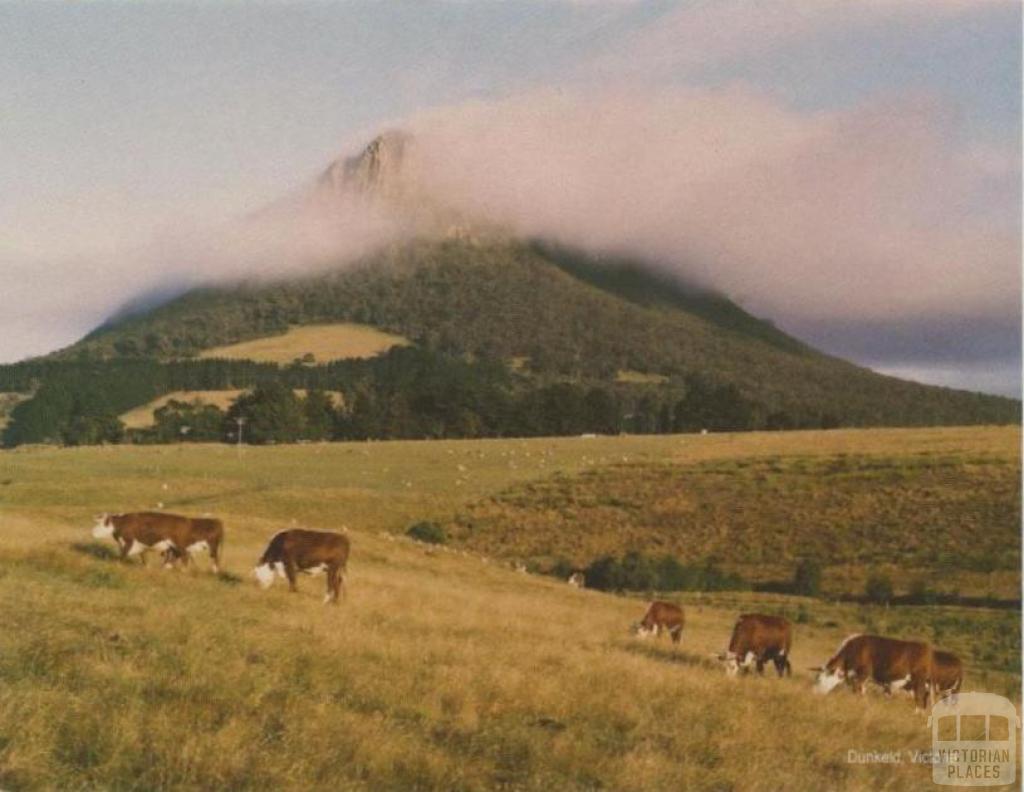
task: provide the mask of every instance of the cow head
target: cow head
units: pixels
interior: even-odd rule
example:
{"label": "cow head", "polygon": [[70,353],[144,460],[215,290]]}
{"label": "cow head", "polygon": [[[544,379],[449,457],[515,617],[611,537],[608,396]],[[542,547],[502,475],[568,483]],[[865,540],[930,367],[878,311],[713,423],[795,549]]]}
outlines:
{"label": "cow head", "polygon": [[112,515],[104,513],[94,516],[95,523],[92,529],[92,537],[99,539],[109,537],[114,534],[115,527]]}
{"label": "cow head", "polygon": [[817,672],[815,677],[814,692],[820,694],[827,694],[844,681],[846,674],[844,670],[836,665],[830,664],[822,667],[812,668],[811,670]]}
{"label": "cow head", "polygon": [[642,622],[634,622],[630,628],[630,633],[635,636],[641,638],[646,638],[654,634],[654,630],[653,627],[649,627]]}
{"label": "cow head", "polygon": [[275,571],[270,563],[262,563],[253,568],[252,572],[258,583],[262,589],[267,589],[273,584],[275,577]]}
{"label": "cow head", "polygon": [[716,659],[724,664],[727,675],[731,677],[737,676],[742,669],[744,671],[749,670],[756,658],[753,652],[748,652],[742,657],[733,651],[729,651],[715,655]]}

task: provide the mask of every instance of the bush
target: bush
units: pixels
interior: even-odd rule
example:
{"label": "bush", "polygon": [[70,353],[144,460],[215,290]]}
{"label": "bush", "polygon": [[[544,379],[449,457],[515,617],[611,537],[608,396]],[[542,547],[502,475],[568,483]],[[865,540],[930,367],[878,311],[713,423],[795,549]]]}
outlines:
{"label": "bush", "polygon": [[656,558],[632,550],[620,559],[614,556],[603,556],[592,562],[585,570],[586,587],[607,591],[703,591],[744,590],[750,587],[740,576],[721,571],[710,559],[700,564],[684,565],[669,554]]}
{"label": "bush", "polygon": [[816,560],[808,558],[800,561],[796,567],[794,574],[792,587],[793,593],[807,596],[816,597],[820,594],[822,571],[820,564]]}
{"label": "bush", "polygon": [[411,526],[406,532],[408,536],[418,541],[433,544],[444,544],[448,541],[445,531],[439,524],[429,521],[421,521]]}
{"label": "bush", "polygon": [[869,574],[865,587],[865,595],[869,602],[880,604],[887,604],[893,598],[893,585],[889,576],[881,572],[875,571]]}
{"label": "bush", "polygon": [[565,581],[577,570],[567,558],[559,557],[550,568],[548,574],[556,578]]}
{"label": "bush", "polygon": [[937,592],[931,589],[926,579],[918,577],[911,582],[908,593],[910,601],[915,604],[936,604],[938,600]]}

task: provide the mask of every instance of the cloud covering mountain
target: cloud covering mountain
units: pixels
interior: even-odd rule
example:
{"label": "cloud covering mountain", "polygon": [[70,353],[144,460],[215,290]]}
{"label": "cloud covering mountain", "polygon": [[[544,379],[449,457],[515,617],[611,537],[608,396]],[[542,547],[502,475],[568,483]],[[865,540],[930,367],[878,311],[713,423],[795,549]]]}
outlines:
{"label": "cloud covering mountain", "polygon": [[[1000,37],[1020,11],[1010,2],[752,2],[731,0],[721,3],[539,5],[529,13],[470,4],[437,4],[437,46],[429,52],[387,38],[400,11],[299,8],[288,31],[269,9],[172,14],[141,10],[123,35],[160,42],[175,29],[196,36],[195,62],[206,65],[202,82],[176,69],[161,91],[160,46],[94,48],[23,71],[44,48],[27,31],[50,30],[59,39],[63,25],[13,24],[12,55],[0,64],[5,86],[36,80],[33,106],[14,96],[8,184],[0,189],[0,260],[9,276],[3,304],[4,356],[11,358],[66,343],[139,293],[180,288],[207,280],[284,274],[358,256],[379,244],[423,231],[425,214],[444,226],[467,217],[523,235],[552,236],[585,248],[638,254],[670,273],[717,288],[832,351],[857,348],[863,362],[906,365],[953,357],[946,333],[919,333],[935,326],[981,338],[1002,327],[1000,344],[962,344],[972,366],[991,353],[993,367],[1018,368],[1020,206],[1019,77],[1019,45]],[[404,209],[338,193],[326,204],[308,201],[309,191],[331,156],[350,157],[381,129],[407,129],[414,142],[402,167]],[[285,56],[271,45],[271,29],[302,38]],[[102,53],[154,60],[135,70]],[[113,10],[76,11],[87,26]],[[377,49],[355,50],[356,33],[377,41]],[[889,64],[890,79],[873,70],[868,60]]]}

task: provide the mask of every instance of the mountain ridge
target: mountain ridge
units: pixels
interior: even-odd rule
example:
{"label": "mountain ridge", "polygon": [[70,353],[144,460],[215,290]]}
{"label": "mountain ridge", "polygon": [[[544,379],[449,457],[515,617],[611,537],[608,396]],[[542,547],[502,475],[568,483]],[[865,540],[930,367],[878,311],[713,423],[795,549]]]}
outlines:
{"label": "mountain ridge", "polygon": [[[970,417],[980,409],[992,421],[1015,414],[1014,401],[900,381],[826,355],[749,314],[721,295],[665,289],[665,281],[627,264],[625,286],[615,280],[614,270],[584,254],[559,248],[555,262],[550,245],[509,242],[471,242],[448,239],[395,247],[349,268],[282,282],[194,290],[152,311],[100,329],[59,356],[189,358],[205,348],[283,332],[288,326],[335,320],[357,322],[408,337],[419,345],[453,355],[501,361],[526,357],[529,374],[543,381],[610,382],[621,369],[661,375],[680,382],[693,377],[735,387],[769,411],[830,413],[842,424],[857,425],[977,422]],[[951,402],[968,403],[961,420]]]}
{"label": "mountain ridge", "polygon": [[[365,436],[417,436],[490,436],[512,432],[634,431],[641,432],[996,423],[1020,422],[1020,401],[899,380],[823,353],[712,290],[683,282],[656,264],[627,256],[586,252],[552,240],[523,240],[484,219],[466,217],[431,199],[405,168],[414,139],[398,130],[375,138],[358,156],[336,159],[301,197],[247,220],[277,222],[286,213],[308,210],[327,222],[349,202],[404,216],[405,235],[355,259],[339,258],[291,277],[238,279],[195,288],[161,302],[142,294],[75,344],[35,360],[0,368],[0,390],[43,393],[15,407],[11,435],[30,443],[59,434],[76,421],[108,420],[169,390],[248,387],[273,380],[286,387],[348,391],[345,411],[361,403],[368,413]],[[354,365],[250,366],[196,360],[206,350],[284,333],[292,326],[331,323],[358,323],[409,339],[414,346]],[[21,433],[18,415],[31,417],[37,428]],[[548,421],[530,419],[530,409],[561,416]],[[411,418],[440,410],[433,423]],[[593,419],[573,419],[573,410],[585,410]],[[434,390],[426,402],[416,388]],[[124,376],[144,378],[142,382],[120,382]]]}

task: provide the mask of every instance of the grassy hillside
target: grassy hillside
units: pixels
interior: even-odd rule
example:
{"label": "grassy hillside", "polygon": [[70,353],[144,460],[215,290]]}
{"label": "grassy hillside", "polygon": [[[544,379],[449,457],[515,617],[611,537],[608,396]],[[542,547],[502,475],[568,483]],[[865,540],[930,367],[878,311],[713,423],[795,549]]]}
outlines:
{"label": "grassy hillside", "polygon": [[20,403],[26,399],[30,398],[30,394],[26,394],[13,392],[9,393],[0,392],[0,430],[2,430],[9,420],[11,411]]}
{"label": "grassy hillside", "polygon": [[[650,554],[669,553],[691,564],[712,559],[754,583],[789,581],[800,559],[817,559],[824,567],[824,590],[849,594],[862,592],[869,569],[891,575],[900,594],[916,585],[939,591],[1014,597],[1020,592],[1020,481],[1019,434],[1012,430],[978,430],[976,440],[964,435],[965,447],[938,454],[890,435],[867,454],[828,453],[828,440],[816,452],[807,447],[791,454],[764,456],[751,446],[724,459],[697,462],[685,452],[670,460],[639,462],[595,458],[584,471],[569,476],[562,473],[518,485],[469,505],[449,526],[449,533],[474,549],[549,565],[561,557],[581,567],[603,555],[640,551]],[[711,441],[702,437],[687,439],[692,445]]]}
{"label": "grassy hillside", "polygon": [[409,344],[408,340],[400,336],[382,332],[374,328],[350,323],[290,327],[284,334],[203,350],[199,356],[205,358],[220,358],[250,360],[286,364],[309,357],[308,362],[326,362],[336,360],[373,357],[395,346]]}
{"label": "grassy hillside", "polygon": [[[426,548],[391,536],[417,518],[442,519],[498,493],[560,473],[574,477],[596,464],[697,464],[782,456],[864,459],[901,450],[934,459],[1001,452],[1020,436],[1012,430],[921,430],[690,437],[346,444],[236,449],[214,446],[27,449],[0,453],[0,495],[5,510],[0,559],[0,787],[13,790],[42,788],[476,790],[500,789],[919,789],[930,784],[928,766],[848,763],[847,751],[927,749],[930,734],[908,701],[838,692],[823,700],[811,696],[807,666],[819,663],[854,629],[925,638],[963,653],[969,664],[967,688],[1019,695],[1019,613],[937,607],[871,608],[763,594],[687,595],[688,623],[682,647],[631,639],[625,628],[643,612],[643,601],[572,589],[559,582],[521,574],[474,554]],[[175,511],[217,513],[227,522],[226,575],[165,572],[111,561],[109,547],[87,538],[92,512],[152,507],[159,501]],[[280,588],[260,593],[246,575],[270,533],[293,520],[321,528],[349,527],[354,547],[348,600],[337,610],[320,606],[322,579],[302,579],[297,597]],[[706,659],[724,646],[737,611],[786,612],[798,620],[792,679],[729,680]]]}
{"label": "grassy hillside", "polygon": [[[127,428],[144,428],[154,425],[154,411],[174,400],[190,404],[212,405],[226,411],[230,406],[245,390],[239,389],[228,390],[188,390],[174,391],[145,404],[122,413],[119,417]],[[343,395],[338,392],[327,391],[335,404],[343,404]],[[293,389],[297,396],[304,397],[307,393],[306,389]]]}
{"label": "grassy hillside", "polygon": [[219,346],[286,333],[290,326],[355,321],[449,354],[485,360],[526,360],[523,372],[537,379],[613,383],[619,370],[670,378],[666,389],[656,384],[654,390],[678,397],[687,378],[697,377],[719,384],[732,384],[766,416],[777,412],[779,425],[910,425],[956,423],[1011,423],[1020,420],[1020,404],[1012,400],[913,384],[876,374],[808,348],[720,296],[688,293],[633,266],[612,267],[584,256],[572,256],[540,246],[508,242],[474,243],[451,241],[397,247],[348,269],[282,283],[196,290],[152,312],[101,328],[60,355],[181,357]]}
{"label": "grassy hillside", "polygon": [[143,405],[122,413],[119,417],[127,428],[141,428],[153,425],[154,419],[153,412],[171,401],[213,405],[226,410],[235,399],[245,391],[239,389],[230,390],[176,391],[169,393]]}

